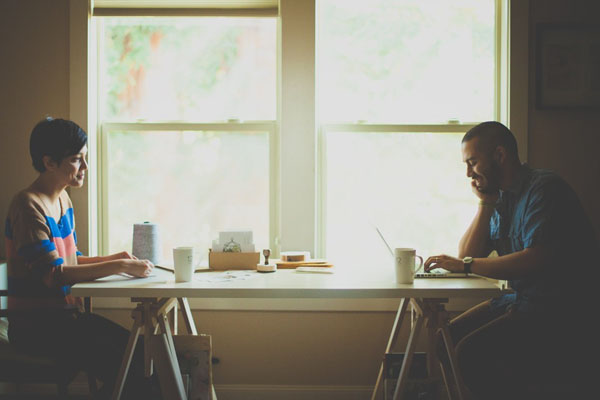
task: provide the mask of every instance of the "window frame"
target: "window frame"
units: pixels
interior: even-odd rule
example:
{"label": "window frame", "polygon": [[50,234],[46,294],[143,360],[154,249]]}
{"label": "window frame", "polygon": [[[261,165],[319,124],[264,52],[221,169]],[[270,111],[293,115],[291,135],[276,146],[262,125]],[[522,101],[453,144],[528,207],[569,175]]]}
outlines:
{"label": "window frame", "polygon": [[[318,197],[318,212],[317,223],[318,235],[317,252],[322,258],[327,256],[327,184],[326,180],[327,150],[326,146],[328,133],[336,132],[350,134],[357,132],[390,133],[445,133],[449,132],[456,133],[465,132],[479,123],[485,121],[463,121],[451,120],[446,123],[434,124],[396,124],[392,123],[386,124],[375,123],[371,124],[365,121],[344,123],[324,123],[319,125],[318,138]],[[495,4],[494,39],[494,93],[493,118],[509,126],[509,97],[508,93],[509,49],[508,43],[510,2],[506,0],[494,0]],[[526,147],[522,146],[523,140],[521,136],[516,133],[521,160],[526,161]]]}
{"label": "window frame", "polygon": [[[281,212],[275,222],[281,229],[281,244],[276,240],[280,250],[315,249],[310,247],[318,233],[316,213],[312,203],[298,211],[289,191],[302,190],[308,194],[302,198],[317,204],[317,190],[322,172],[317,173],[318,151],[321,156],[322,149],[318,145],[321,133],[315,121],[316,110],[314,98],[306,103],[303,110],[292,109],[295,103],[294,82],[300,81],[303,100],[315,87],[315,70],[310,68],[315,58],[315,0],[279,0],[279,7],[276,11],[278,22],[278,78],[277,143],[273,145],[279,150],[279,161],[274,172],[280,185],[280,197],[277,203]],[[88,134],[90,172],[83,188],[69,192],[76,211],[79,247],[84,254],[99,255],[97,232],[97,194],[95,177],[99,174],[96,154],[100,144],[96,111],[97,75],[95,53],[96,32],[91,0],[69,0],[69,117],[85,129]],[[507,122],[517,139],[521,160],[527,160],[529,61],[529,1],[497,0],[497,6],[503,11],[497,18],[507,29],[497,40],[504,55],[498,62],[504,68],[502,72],[501,119]],[[361,302],[344,302],[343,309],[349,311],[390,311],[394,305],[388,302],[370,307]],[[327,310],[332,300],[314,302],[294,301],[296,308],[306,303],[306,310]],[[295,160],[298,142],[306,149],[310,149],[302,161]],[[240,309],[245,304],[243,300],[225,304],[223,309]],[[288,67],[299,60],[309,67],[300,71],[292,71]],[[270,303],[252,304],[252,309],[272,309]],[[307,225],[301,232],[294,233],[297,221]],[[107,307],[118,306],[115,300],[106,299]],[[298,167],[310,169],[305,173],[294,172]],[[202,308],[213,309],[210,304]]]}

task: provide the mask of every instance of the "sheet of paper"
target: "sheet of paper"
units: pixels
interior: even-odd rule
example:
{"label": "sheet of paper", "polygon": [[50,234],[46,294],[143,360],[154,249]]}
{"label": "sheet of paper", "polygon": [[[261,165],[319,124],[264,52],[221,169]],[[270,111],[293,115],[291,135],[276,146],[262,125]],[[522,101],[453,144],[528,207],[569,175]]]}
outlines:
{"label": "sheet of paper", "polygon": [[194,274],[194,281],[213,283],[229,282],[234,281],[245,280],[253,278],[259,275],[257,272],[248,270],[250,271],[225,271],[221,273],[217,274]]}
{"label": "sheet of paper", "polygon": [[135,277],[125,273],[119,273],[117,274],[108,276],[96,279],[96,281],[104,281],[104,282],[108,281],[112,282],[121,281],[127,281],[138,280],[142,281],[144,280],[148,280],[151,278],[156,278],[156,274],[150,274],[149,276],[145,277]]}

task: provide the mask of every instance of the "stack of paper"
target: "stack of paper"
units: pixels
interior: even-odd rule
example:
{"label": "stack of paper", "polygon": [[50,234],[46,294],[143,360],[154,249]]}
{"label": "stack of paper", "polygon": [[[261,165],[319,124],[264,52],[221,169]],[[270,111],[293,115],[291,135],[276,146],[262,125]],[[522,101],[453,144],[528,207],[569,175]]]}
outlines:
{"label": "stack of paper", "polygon": [[252,231],[225,231],[219,233],[219,239],[212,242],[212,252],[242,252],[246,253],[251,252],[255,252],[255,246],[253,242],[253,235]]}

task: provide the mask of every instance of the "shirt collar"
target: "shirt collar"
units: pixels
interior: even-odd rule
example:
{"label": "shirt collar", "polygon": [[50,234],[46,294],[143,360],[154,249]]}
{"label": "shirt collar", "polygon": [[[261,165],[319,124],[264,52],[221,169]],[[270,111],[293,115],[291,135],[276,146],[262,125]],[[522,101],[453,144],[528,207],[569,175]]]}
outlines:
{"label": "shirt collar", "polygon": [[521,193],[523,189],[531,174],[531,168],[525,163],[523,163],[518,170],[516,174],[515,178],[510,186],[506,191],[513,194],[517,194]]}

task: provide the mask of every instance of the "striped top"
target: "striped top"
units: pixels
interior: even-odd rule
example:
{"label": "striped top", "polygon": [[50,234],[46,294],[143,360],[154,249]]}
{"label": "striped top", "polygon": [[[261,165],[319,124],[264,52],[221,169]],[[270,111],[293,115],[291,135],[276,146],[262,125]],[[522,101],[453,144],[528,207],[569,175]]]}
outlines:
{"label": "striped top", "polygon": [[7,258],[8,292],[8,308],[53,307],[68,304],[80,304],[80,299],[70,296],[70,285],[65,284],[62,277],[62,265],[77,266],[77,257],[82,254],[77,250],[77,241],[72,203],[66,191],[62,192],[59,198],[61,213],[59,221],[50,216],[50,211],[40,197],[28,188],[15,195],[10,205],[5,227],[5,234]]}

